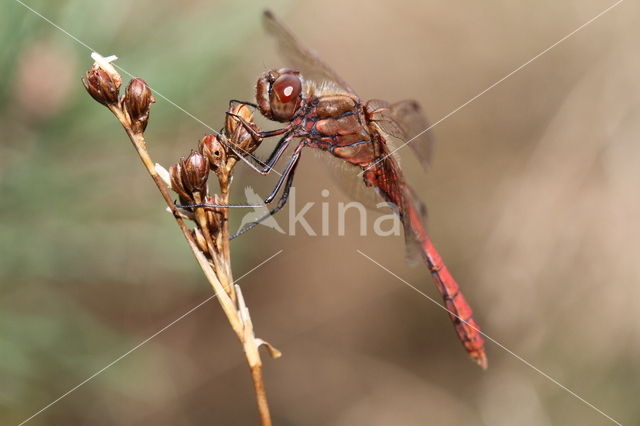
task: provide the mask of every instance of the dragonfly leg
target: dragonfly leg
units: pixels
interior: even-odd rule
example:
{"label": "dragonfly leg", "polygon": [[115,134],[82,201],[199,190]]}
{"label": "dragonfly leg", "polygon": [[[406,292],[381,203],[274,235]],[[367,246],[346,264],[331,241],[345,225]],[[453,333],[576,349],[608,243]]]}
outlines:
{"label": "dragonfly leg", "polygon": [[[263,175],[269,174],[273,169],[275,165],[279,160],[293,138],[292,136],[286,135],[280,139],[276,146],[265,162],[261,161],[254,157],[251,157],[260,165],[258,166],[250,162],[247,162],[254,170]],[[242,154],[237,152],[232,148],[233,152],[237,155],[241,155]]]}
{"label": "dragonfly leg", "polygon": [[234,104],[238,104],[243,105],[250,106],[256,109],[258,109],[258,106],[255,104],[250,102],[233,99],[232,98],[229,102],[229,107],[230,107]]}
{"label": "dragonfly leg", "polygon": [[[230,236],[230,240],[234,239],[239,236],[245,233],[259,224],[263,221],[280,211],[285,205],[288,199],[294,178],[294,173],[300,157],[300,150],[296,148],[296,152],[292,156],[290,161],[284,174],[288,175],[286,181],[283,192],[275,207],[274,207],[266,214],[254,221],[248,224],[234,234]],[[303,145],[301,143],[299,147],[300,149]]]}
{"label": "dragonfly leg", "polygon": [[[216,204],[202,203],[187,205],[176,205],[180,208],[195,208],[200,207],[219,208],[251,208],[264,207],[272,202],[284,183],[285,183],[295,167],[300,156],[300,151],[304,144],[300,143],[296,148],[293,154],[289,160],[283,172],[276,183],[272,191],[264,200],[262,204]],[[269,161],[275,164],[284,151],[291,139],[290,137],[285,137],[280,142],[270,157]],[[266,165],[272,170],[272,166]]]}
{"label": "dragonfly leg", "polygon": [[258,131],[253,128],[249,122],[248,122],[242,117],[240,115],[229,112],[226,112],[227,115],[233,117],[240,122],[251,135],[253,137],[257,139],[271,137],[281,135],[288,132],[292,127],[292,123],[282,128],[269,131]]}

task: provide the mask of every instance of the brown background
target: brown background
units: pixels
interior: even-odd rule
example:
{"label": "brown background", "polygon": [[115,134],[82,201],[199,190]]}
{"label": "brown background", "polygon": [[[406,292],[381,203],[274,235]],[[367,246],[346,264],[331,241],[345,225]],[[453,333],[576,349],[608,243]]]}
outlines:
{"label": "brown background", "polygon": [[[432,170],[424,175],[406,149],[401,153],[408,178],[429,207],[431,234],[461,284],[487,334],[623,424],[639,422],[640,284],[640,197],[638,7],[628,0],[432,129],[437,145]],[[5,2],[0,13],[0,207],[0,420],[16,425],[211,295],[209,288],[114,118],[85,94],[78,79],[91,63],[88,51],[17,3]],[[282,248],[284,252],[241,281],[258,335],[285,352],[280,360],[265,360],[266,383],[276,425],[599,425],[611,422],[495,344],[488,342],[489,371],[483,372],[466,359],[444,311],[356,252],[362,251],[432,297],[438,298],[425,269],[405,266],[401,238],[359,237],[353,216],[346,237],[338,237],[334,220],[329,236],[283,235],[263,227],[234,242],[234,271],[239,277]],[[309,46],[317,50],[365,98],[418,99],[435,122],[614,3],[605,1],[351,2],[329,0],[321,2],[279,2],[271,6]],[[104,55],[118,53],[120,65],[211,126],[220,127],[228,98],[250,99],[257,74],[283,64],[258,24],[264,3],[186,1],[34,2],[30,5]],[[251,425],[257,422],[249,376],[239,347],[215,301],[210,301],[45,411],[27,424],[155,425]],[[207,128],[159,98],[147,134],[154,159],[167,166],[194,147]],[[338,202],[349,200],[334,186],[317,157],[306,152],[296,179],[297,205],[316,201],[307,219],[320,230],[321,189],[328,189],[333,222]],[[246,184],[265,194],[275,178],[262,178],[245,168],[235,177],[238,200]],[[277,220],[286,227],[286,211]]]}

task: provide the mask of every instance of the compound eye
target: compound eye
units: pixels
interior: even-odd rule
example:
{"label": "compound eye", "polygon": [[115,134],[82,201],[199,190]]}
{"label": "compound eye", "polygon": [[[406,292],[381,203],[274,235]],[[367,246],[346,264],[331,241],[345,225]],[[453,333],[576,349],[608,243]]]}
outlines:
{"label": "compound eye", "polygon": [[295,75],[289,74],[283,74],[276,79],[272,86],[273,93],[275,93],[280,102],[287,103],[296,98],[300,95],[301,91],[301,81],[299,77]]}

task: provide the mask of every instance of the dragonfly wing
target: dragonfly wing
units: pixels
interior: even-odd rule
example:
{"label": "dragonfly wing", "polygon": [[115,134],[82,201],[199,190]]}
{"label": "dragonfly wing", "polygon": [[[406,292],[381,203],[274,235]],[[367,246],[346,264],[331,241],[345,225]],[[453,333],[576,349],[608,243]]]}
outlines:
{"label": "dragonfly wing", "polygon": [[405,141],[416,155],[425,169],[429,166],[431,159],[434,145],[432,133],[429,129],[430,125],[421,107],[417,101],[413,100],[406,100],[395,103],[391,105],[391,112],[396,122],[400,124],[404,131],[407,137]]}
{"label": "dragonfly wing", "polygon": [[325,168],[331,177],[331,179],[343,193],[353,200],[362,204],[366,208],[372,211],[381,212],[377,205],[386,201],[374,188],[368,187],[364,184],[361,174],[362,170],[361,168],[336,157],[328,152],[314,149],[313,152],[320,157],[323,162],[326,166]]}
{"label": "dragonfly wing", "polygon": [[307,79],[319,82],[324,81],[333,81],[341,87],[354,95],[355,93],[352,88],[329,66],[323,61],[319,57],[316,53],[304,47],[284,24],[270,11],[266,10],[263,15],[263,22],[267,33],[274,37],[277,42],[279,51],[289,63],[287,65],[297,69]]}
{"label": "dragonfly wing", "polygon": [[366,106],[369,119],[378,125],[384,133],[399,139],[403,141],[402,146],[406,144],[410,147],[424,168],[428,170],[433,149],[433,139],[430,132],[426,131],[429,127],[428,122],[418,102],[413,100],[406,100],[391,104],[385,101],[375,99],[369,101]]}
{"label": "dragonfly wing", "polygon": [[[423,259],[423,249],[422,244],[419,240],[415,231],[411,228],[408,220],[403,220],[406,249],[406,256],[407,262],[413,265],[420,263]],[[424,227],[426,227],[427,215],[427,209],[425,204],[418,198],[411,186],[405,185],[405,202],[409,203],[415,209],[422,221]]]}
{"label": "dragonfly wing", "polygon": [[[409,202],[422,214],[423,219],[426,219],[426,209],[423,204],[414,194],[411,188],[398,180],[398,164],[393,154],[381,162],[384,166],[385,176],[381,180],[386,183],[376,186],[367,186],[363,180],[361,168],[336,157],[326,151],[318,150],[312,150],[326,165],[326,169],[338,188],[354,201],[359,203],[369,210],[378,213],[385,213],[385,205],[398,214],[403,210],[397,206],[396,202],[402,203]],[[402,220],[405,242],[407,263],[416,264],[422,261],[422,247],[416,236],[410,227],[410,221]],[[390,194],[399,194],[403,191],[407,192],[400,197],[391,198]],[[389,153],[389,148],[385,147],[384,152]]]}
{"label": "dragonfly wing", "polygon": [[420,262],[423,258],[423,252],[421,238],[421,232],[413,229],[414,224],[409,219],[409,211],[415,212],[422,228],[426,222],[427,209],[425,205],[418,198],[413,190],[406,182],[403,177],[398,163],[384,142],[380,142],[381,160],[365,172],[365,181],[374,187],[382,199],[388,203],[393,210],[400,215],[404,229],[407,261],[412,264]]}
{"label": "dragonfly wing", "polygon": [[406,184],[400,170],[399,164],[390,149],[389,140],[378,142],[377,155],[384,160],[369,169],[377,175],[373,185],[367,185],[366,172],[364,182],[361,168],[336,157],[326,151],[318,150],[313,150],[323,161],[326,165],[326,169],[338,188],[352,199],[362,204],[368,209],[379,213],[384,211],[384,204],[400,216],[404,231],[406,254],[407,261],[411,264],[419,263],[423,257],[421,244],[416,233],[411,227],[411,222],[404,219],[403,215],[407,208],[412,208],[417,212],[423,222],[426,221],[426,208],[416,195],[410,186]]}
{"label": "dragonfly wing", "polygon": [[408,136],[405,130],[393,115],[392,108],[392,104],[386,101],[378,99],[372,99],[367,102],[366,109],[369,120],[375,122],[381,129],[385,133],[403,141],[407,140]]}

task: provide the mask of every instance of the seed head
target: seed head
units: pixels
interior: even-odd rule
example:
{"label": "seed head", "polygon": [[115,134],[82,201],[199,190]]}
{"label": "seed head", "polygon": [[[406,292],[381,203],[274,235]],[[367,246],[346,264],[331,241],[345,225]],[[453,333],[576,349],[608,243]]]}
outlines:
{"label": "seed head", "polygon": [[218,135],[210,134],[200,140],[199,145],[199,152],[205,156],[208,159],[211,170],[215,172],[219,169],[225,166],[227,157],[224,145],[222,144]]}
{"label": "seed head", "polygon": [[95,66],[86,72],[85,77],[82,81],[85,88],[90,95],[97,101],[105,106],[117,104],[121,82],[120,76],[116,74],[118,78],[101,68]]}
{"label": "seed head", "polygon": [[207,182],[209,171],[209,162],[207,158],[198,152],[192,152],[186,159],[182,158],[175,164],[169,170],[171,182],[171,186],[174,191],[179,194],[181,200],[189,202],[194,201],[193,193],[198,192],[204,197],[207,193]]}
{"label": "seed head", "polygon": [[[243,104],[234,103],[231,107],[228,112],[235,115],[241,117],[248,122],[251,123],[253,122],[253,113],[249,107]],[[231,115],[227,115],[225,123],[225,131],[227,135],[231,135],[235,132],[238,127],[243,127],[243,124],[239,120],[239,119]]]}
{"label": "seed head", "polygon": [[208,159],[197,151],[193,152],[185,159],[182,161],[181,180],[186,191],[190,193],[199,192],[204,195],[207,192],[206,187],[209,171],[209,163]]}
{"label": "seed head", "polygon": [[232,115],[227,115],[225,126],[225,133],[228,137],[232,145],[237,148],[240,153],[245,154],[251,153],[256,150],[263,139],[254,137],[240,120],[237,116],[242,117],[252,130],[257,131],[261,130],[257,126],[253,121],[253,113],[250,108],[243,104],[234,104],[229,111]]}
{"label": "seed head", "polygon": [[[224,220],[224,214],[221,208],[206,208],[207,221],[210,233],[214,235],[218,232]],[[218,205],[223,204],[223,202],[216,193],[212,196],[207,196],[204,203]]]}
{"label": "seed head", "polygon": [[169,167],[169,171],[171,183],[171,187],[179,196],[181,203],[188,204],[192,202],[193,200],[190,194],[186,191],[182,182],[182,158],[179,162]]}
{"label": "seed head", "polygon": [[129,84],[126,90],[123,102],[125,109],[131,118],[132,126],[137,132],[143,132],[146,128],[148,122],[150,110],[150,105],[156,101],[152,94],[151,90],[145,81],[140,78],[134,78]]}

